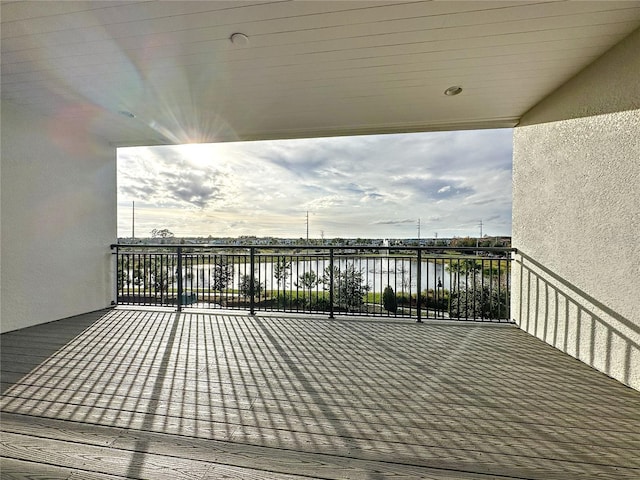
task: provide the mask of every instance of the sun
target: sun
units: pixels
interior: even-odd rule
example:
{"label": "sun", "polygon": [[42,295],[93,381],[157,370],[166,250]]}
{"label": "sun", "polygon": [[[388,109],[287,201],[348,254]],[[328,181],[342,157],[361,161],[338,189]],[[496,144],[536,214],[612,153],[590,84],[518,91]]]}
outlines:
{"label": "sun", "polygon": [[199,167],[211,166],[220,153],[219,150],[219,145],[208,143],[194,143],[192,144],[185,144],[177,147],[185,160],[194,166]]}

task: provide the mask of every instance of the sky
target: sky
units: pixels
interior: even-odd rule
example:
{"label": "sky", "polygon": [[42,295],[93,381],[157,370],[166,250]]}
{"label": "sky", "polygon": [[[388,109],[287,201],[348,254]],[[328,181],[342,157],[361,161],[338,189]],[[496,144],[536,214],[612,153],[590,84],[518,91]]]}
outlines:
{"label": "sky", "polygon": [[135,237],[149,237],[153,229],[168,229],[178,237],[235,237],[245,235],[288,238],[305,238],[308,211],[309,238],[417,238],[420,223],[420,238],[479,236],[481,220],[483,235],[511,235],[512,129],[500,129],[268,141],[118,148],[118,237],[130,237],[132,232],[132,202],[135,202]]}

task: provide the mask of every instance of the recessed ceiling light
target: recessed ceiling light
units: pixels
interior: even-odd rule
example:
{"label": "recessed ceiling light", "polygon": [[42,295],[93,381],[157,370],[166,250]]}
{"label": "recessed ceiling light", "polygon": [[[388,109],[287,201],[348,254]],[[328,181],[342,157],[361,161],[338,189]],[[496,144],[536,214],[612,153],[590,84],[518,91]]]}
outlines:
{"label": "recessed ceiling light", "polygon": [[463,90],[461,86],[451,86],[444,91],[444,94],[448,96],[454,96],[460,94]]}
{"label": "recessed ceiling light", "polygon": [[232,34],[228,39],[232,42],[231,43],[237,46],[244,46],[248,45],[249,41],[249,40],[248,36],[242,33],[238,32]]}
{"label": "recessed ceiling light", "polygon": [[124,110],[122,110],[118,112],[119,114],[128,118],[135,118],[135,114],[132,113],[132,112]]}

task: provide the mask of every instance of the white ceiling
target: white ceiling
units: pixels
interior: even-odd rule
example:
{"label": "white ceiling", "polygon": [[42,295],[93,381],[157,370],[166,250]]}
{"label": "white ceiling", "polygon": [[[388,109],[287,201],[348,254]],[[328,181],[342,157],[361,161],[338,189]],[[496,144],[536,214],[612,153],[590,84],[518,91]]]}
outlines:
{"label": "white ceiling", "polygon": [[[640,26],[640,1],[547,2],[531,1],[465,2],[261,1],[47,1],[21,2],[1,1],[2,98],[60,120],[83,125],[117,145],[129,145],[198,142],[514,126],[528,109]],[[248,46],[233,45],[228,38],[236,31],[249,36]],[[454,84],[464,87],[462,94],[448,98],[443,91]],[[133,112],[132,119],[118,112]]]}

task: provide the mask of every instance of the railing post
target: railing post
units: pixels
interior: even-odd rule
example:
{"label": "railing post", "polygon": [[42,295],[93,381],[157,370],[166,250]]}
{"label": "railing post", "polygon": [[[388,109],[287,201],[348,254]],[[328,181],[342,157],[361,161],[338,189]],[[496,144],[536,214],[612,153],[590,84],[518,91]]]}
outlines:
{"label": "railing post", "polygon": [[421,291],[420,293],[421,287],[421,256],[422,250],[418,246],[417,253],[417,284],[416,288],[417,294],[416,292],[417,298],[416,302],[417,314],[417,323],[422,323],[421,304]]}
{"label": "railing post", "polygon": [[505,257],[506,265],[506,291],[505,295],[506,301],[506,317],[507,321],[513,321],[515,324],[515,320],[511,318],[511,295],[512,295],[510,282],[511,278],[512,268],[512,263],[516,258],[517,250],[509,253],[509,258]]}
{"label": "railing post", "polygon": [[255,315],[255,247],[250,247],[250,279],[249,283],[250,301],[250,315]]}
{"label": "railing post", "polygon": [[178,246],[177,249],[177,280],[178,284],[177,293],[178,298],[177,299],[177,310],[179,313],[182,309],[183,286],[182,265],[182,247]]}
{"label": "railing post", "polygon": [[330,319],[334,319],[334,261],[334,249],[330,246],[330,263],[329,268],[330,266],[329,279],[329,302],[330,306],[329,317]]}
{"label": "railing post", "polygon": [[[111,305],[118,305],[118,298],[119,292],[121,288],[124,290],[121,286],[121,278],[119,274],[119,268],[124,270],[123,263],[120,258],[119,248],[116,244],[115,250],[114,275],[115,280],[114,285],[115,283],[114,296]],[[121,277],[124,278],[124,273]],[[128,270],[127,273],[128,276]]]}

